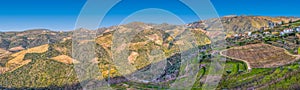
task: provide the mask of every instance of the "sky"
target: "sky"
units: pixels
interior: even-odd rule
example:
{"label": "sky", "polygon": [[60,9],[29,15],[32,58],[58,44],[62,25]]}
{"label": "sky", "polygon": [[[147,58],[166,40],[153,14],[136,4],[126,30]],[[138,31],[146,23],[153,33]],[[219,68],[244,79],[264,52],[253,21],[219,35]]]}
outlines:
{"label": "sky", "polygon": [[[87,0],[0,0],[0,31],[20,31],[32,29],[47,29],[59,31],[62,30],[68,31],[70,30],[74,30],[78,16],[79,15]],[[248,15],[271,16],[293,16],[300,17],[299,5],[300,1],[298,0],[211,0],[212,5],[214,6],[219,16],[234,15]],[[195,14],[192,10],[182,3],[177,0],[123,0],[115,5],[107,14],[102,23],[100,27],[106,27],[114,25],[117,25],[130,15],[131,15],[137,11],[149,8],[158,8],[170,12],[174,14],[181,19],[186,23],[188,23],[200,20]],[[172,20],[163,19],[168,16],[168,13],[164,13],[159,15],[153,14],[148,14],[143,17],[159,17],[158,22],[172,22]],[[156,12],[155,10],[151,12]],[[201,5],[201,3],[198,4]]]}

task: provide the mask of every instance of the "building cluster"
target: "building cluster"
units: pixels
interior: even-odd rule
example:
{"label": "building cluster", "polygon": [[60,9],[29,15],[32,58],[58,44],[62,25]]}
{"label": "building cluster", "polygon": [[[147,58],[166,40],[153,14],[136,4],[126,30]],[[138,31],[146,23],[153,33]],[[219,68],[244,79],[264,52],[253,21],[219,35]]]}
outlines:
{"label": "building cluster", "polygon": [[268,22],[269,28],[273,29],[271,28],[273,28],[277,26],[282,24],[282,22],[275,23],[270,21]]}
{"label": "building cluster", "polygon": [[281,34],[279,35],[284,35],[293,33],[298,32],[299,34],[300,30],[300,26],[297,26],[299,27],[285,29],[279,33]]}
{"label": "building cluster", "polygon": [[[262,34],[266,36],[269,35],[282,36],[294,33],[300,33],[300,26],[293,28],[288,28],[283,30],[279,32],[262,31],[260,31]],[[240,38],[244,37],[249,38],[251,37],[256,38],[259,36],[263,36],[261,34],[250,32],[246,32],[248,33],[240,34],[235,34],[232,36],[228,36],[226,37],[236,38]]]}

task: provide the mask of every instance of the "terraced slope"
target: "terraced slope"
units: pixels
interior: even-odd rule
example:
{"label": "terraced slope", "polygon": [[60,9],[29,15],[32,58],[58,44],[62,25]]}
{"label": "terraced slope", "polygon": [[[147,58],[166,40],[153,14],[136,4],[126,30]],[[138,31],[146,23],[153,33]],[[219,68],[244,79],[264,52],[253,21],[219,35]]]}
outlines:
{"label": "terraced slope", "polygon": [[238,47],[231,48],[227,50],[221,52],[221,54],[227,57],[245,62],[247,63],[248,67],[248,69],[255,68],[269,68],[281,66],[292,63],[299,59],[300,59],[300,57],[295,55],[291,55],[289,52],[282,48],[277,47],[266,44],[252,44],[250,45],[249,45]]}

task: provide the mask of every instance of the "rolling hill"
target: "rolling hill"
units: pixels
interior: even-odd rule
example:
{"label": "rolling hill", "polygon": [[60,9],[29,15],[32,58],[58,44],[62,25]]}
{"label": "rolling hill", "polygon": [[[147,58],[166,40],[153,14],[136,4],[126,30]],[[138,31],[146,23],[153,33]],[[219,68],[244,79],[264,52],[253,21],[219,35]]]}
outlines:
{"label": "rolling hill", "polygon": [[[299,18],[293,17],[276,17],[258,16],[226,16],[224,17],[219,18],[221,19],[216,18],[205,20],[203,20],[196,22],[188,24],[189,27],[194,28],[199,28],[205,30],[224,30],[229,35],[237,34],[241,34],[246,33],[250,31],[256,31],[261,29],[262,27],[267,28],[285,23],[288,23],[292,21],[296,21],[300,19]],[[220,27],[220,25],[223,25],[223,28]],[[221,23],[218,22],[220,19]]]}
{"label": "rolling hill", "polygon": [[[93,63],[97,64],[102,75],[101,78],[95,79],[109,81],[112,85],[112,87],[126,89],[126,88],[147,89],[154,87],[163,87],[168,85],[174,78],[178,77],[179,69],[185,69],[179,67],[181,64],[180,60],[182,52],[189,51],[190,49],[186,41],[191,40],[200,51],[199,57],[204,60],[204,65],[202,61],[200,67],[208,67],[210,62],[209,57],[211,57],[209,51],[211,42],[207,31],[212,30],[221,30],[218,25],[217,19],[212,19],[208,20],[204,20],[184,25],[154,24],[135,22],[118,26],[114,26],[105,28],[100,28],[91,32],[96,33],[95,41],[86,41],[81,43],[95,42],[96,46],[95,51],[97,58],[93,59]],[[0,88],[21,89],[82,89],[79,83],[80,83],[74,70],[74,65],[82,62],[72,58],[72,31],[68,32],[60,32],[41,29],[42,30],[31,30],[19,32],[0,32]],[[229,16],[220,18],[227,35],[230,35],[258,30],[262,27],[269,28],[271,23],[278,24],[282,22],[287,23],[291,21],[298,20],[298,18],[288,17],[275,17],[253,16]],[[162,75],[146,82],[160,82],[165,85],[158,85],[151,83],[142,83],[137,81],[135,82],[129,82],[122,76],[127,75],[132,75],[138,72],[148,70],[151,68],[151,63],[166,63],[167,65],[163,70]],[[204,80],[206,69],[202,68],[199,72],[196,86],[202,85]],[[230,74],[228,79],[236,80],[230,77],[238,76],[243,79],[243,75],[248,75],[248,72],[239,76],[240,70],[232,70],[233,74]],[[120,73],[123,67],[117,64],[129,65],[133,66],[127,70],[130,72]],[[18,64],[15,69],[6,68],[14,62],[20,63],[25,62],[25,64]],[[228,64],[234,66],[238,66],[238,69],[245,70],[241,65],[244,64],[234,62]],[[233,84],[224,80],[222,85],[233,85],[230,87],[241,86],[240,84]],[[122,60],[122,62],[114,61],[117,57]],[[200,63],[200,58],[196,60]],[[269,69],[264,70],[266,71],[271,72]],[[257,72],[249,72],[251,74]]]}
{"label": "rolling hill", "polygon": [[[158,63],[165,59],[171,60],[168,62],[173,64],[171,65],[176,65],[176,56],[178,59],[178,53],[180,53],[179,44],[184,44],[183,36],[191,36],[196,37],[194,42],[199,46],[210,44],[208,37],[200,30],[185,29],[181,26],[164,24],[147,24],[138,22],[128,24],[119,26],[118,29],[111,27],[103,31],[101,35],[100,33],[95,40],[96,44],[96,54],[98,58],[93,61],[98,64],[103,78],[98,78],[101,80],[108,78],[121,77],[125,74],[118,73],[120,67],[113,62],[112,57],[114,51],[111,50],[113,44],[119,44],[114,42],[122,42],[122,39],[113,40],[114,33],[117,32],[121,35],[127,36],[125,35],[135,32],[134,29],[139,31],[135,34],[129,42],[125,43],[129,52],[127,56],[124,56],[128,59],[125,62],[136,68],[131,70],[129,74],[136,72],[136,71],[146,69],[152,63]],[[76,60],[72,59],[72,41],[70,37],[72,32],[65,32],[39,31],[35,31],[13,32],[14,34],[18,34],[17,37],[11,36],[10,37],[16,38],[20,41],[26,41],[30,35],[31,38],[37,44],[33,44],[32,48],[27,48],[21,49],[10,54],[8,56],[13,58],[7,58],[7,62],[2,63],[7,66],[11,63],[8,62],[15,62],[14,57],[21,57],[16,59],[19,62],[23,62],[27,60],[31,60],[28,63],[20,65],[16,68],[9,71],[3,72],[0,76],[1,81],[0,85],[9,88],[47,88],[47,86],[60,87],[76,84],[78,83],[76,76],[72,67],[75,63],[71,62]],[[28,44],[23,45],[19,44],[13,45],[10,44],[3,49],[10,49],[10,47],[21,45],[21,47],[32,47]],[[173,73],[167,72],[161,78],[165,77],[168,75],[174,74],[174,70],[173,66],[169,66],[166,70],[173,70]],[[16,39],[9,39],[7,35],[7,39],[11,44]],[[50,38],[53,42],[47,42]],[[115,51],[122,51],[123,47],[118,50]],[[35,33],[32,37],[30,33]],[[7,51],[3,50],[3,54]],[[10,77],[11,75],[15,75],[14,77]],[[38,52],[34,51],[38,49]],[[76,62],[80,64],[80,61]],[[17,82],[22,81],[24,82]]]}

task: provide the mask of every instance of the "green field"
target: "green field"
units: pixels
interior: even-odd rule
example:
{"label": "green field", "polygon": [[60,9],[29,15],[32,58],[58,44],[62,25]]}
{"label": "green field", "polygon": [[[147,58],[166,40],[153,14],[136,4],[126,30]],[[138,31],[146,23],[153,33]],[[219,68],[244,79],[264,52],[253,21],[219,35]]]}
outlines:
{"label": "green field", "polygon": [[219,88],[222,89],[236,89],[241,88],[245,89],[254,87],[255,88],[266,88],[270,89],[271,88],[275,89],[280,88],[287,89],[293,87],[293,85],[298,83],[300,81],[296,78],[300,78],[297,75],[299,74],[300,66],[298,63],[296,63],[280,67],[276,68],[255,68],[250,71],[242,72],[236,72],[237,69],[241,69],[236,67],[234,68],[232,68],[232,66],[236,66],[242,63],[234,62],[228,62],[226,65],[226,69],[231,68],[229,69],[237,73],[231,74],[225,73],[221,82],[219,85]]}

